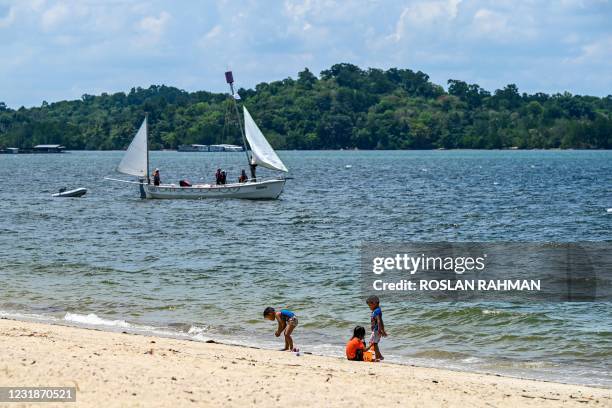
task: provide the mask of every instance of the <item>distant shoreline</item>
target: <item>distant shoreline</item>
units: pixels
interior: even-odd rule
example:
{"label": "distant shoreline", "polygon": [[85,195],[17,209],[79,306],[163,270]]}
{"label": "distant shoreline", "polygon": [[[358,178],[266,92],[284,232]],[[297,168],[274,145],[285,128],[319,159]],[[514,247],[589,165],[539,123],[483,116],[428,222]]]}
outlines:
{"label": "distant shoreline", "polygon": [[[360,152],[401,152],[405,151],[416,152],[424,151],[428,152],[441,151],[529,151],[612,151],[612,149],[598,148],[520,148],[514,149],[510,148],[496,149],[454,148],[439,148],[437,149],[283,149],[275,149],[276,151],[287,152],[293,151],[298,152]],[[81,149],[67,149],[61,153],[76,152],[123,152],[126,150],[114,149],[103,150]],[[237,152],[181,152],[179,153],[187,153],[208,154],[212,153],[229,154],[244,153],[241,151]],[[177,149],[151,149],[150,152],[179,152]],[[30,154],[34,155],[49,154],[61,154],[59,153],[22,152],[17,154]]]}
{"label": "distant shoreline", "polygon": [[[521,92],[515,83],[509,83],[500,89],[488,90],[475,83],[450,78],[445,85],[432,82],[426,73],[405,68],[363,69],[353,64],[340,62],[316,75],[306,68],[293,78],[258,84],[252,89],[231,90],[250,111],[265,137],[275,149],[336,149],[356,147],[360,149],[513,148],[611,148],[612,120],[612,95],[598,97],[559,92],[553,94]],[[168,85],[152,85],[147,88],[134,87],[128,92],[102,93],[98,95],[83,94],[80,99],[43,103],[38,107],[11,109],[0,101],[0,145],[7,147],[29,147],[45,141],[52,141],[68,147],[109,149],[126,147],[145,116],[149,117],[149,148],[155,149],[194,144],[242,144],[240,117],[231,107],[230,94],[201,91],[190,92]]]}

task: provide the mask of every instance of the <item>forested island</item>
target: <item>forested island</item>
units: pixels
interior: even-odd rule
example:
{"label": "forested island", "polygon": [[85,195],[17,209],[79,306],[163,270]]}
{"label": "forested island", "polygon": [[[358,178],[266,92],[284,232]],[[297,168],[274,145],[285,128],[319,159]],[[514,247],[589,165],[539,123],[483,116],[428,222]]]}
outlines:
{"label": "forested island", "polygon": [[[447,82],[447,89],[430,81],[427,74],[406,69],[362,69],[352,64],[336,64],[316,76],[306,68],[294,78],[259,84],[253,89],[241,89],[237,92],[275,149],[408,149],[463,148],[486,149],[513,148],[612,148],[612,95],[602,97],[573,95],[567,92],[550,95],[543,93],[525,94],[512,83],[491,93],[478,85],[452,79]],[[79,100],[44,103],[39,107],[12,109],[0,102],[0,146],[25,148],[44,143],[57,143],[72,149],[102,150],[125,149],[132,139],[146,112],[149,116],[151,149],[174,149],[180,144],[242,143],[230,97],[226,94],[201,91],[191,93],[173,87],[152,85],[148,88],[132,88],[129,93],[85,95]]]}

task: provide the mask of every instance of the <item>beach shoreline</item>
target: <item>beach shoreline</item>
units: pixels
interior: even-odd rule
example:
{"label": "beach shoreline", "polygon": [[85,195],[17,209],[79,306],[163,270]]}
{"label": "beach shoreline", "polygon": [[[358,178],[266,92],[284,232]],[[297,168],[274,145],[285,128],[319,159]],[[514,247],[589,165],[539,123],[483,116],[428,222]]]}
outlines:
{"label": "beach shoreline", "polygon": [[295,404],[302,406],[367,406],[374,400],[382,401],[377,405],[462,406],[606,406],[612,403],[611,389],[449,370],[388,363],[355,363],[339,358],[310,355],[302,355],[249,347],[67,326],[1,318],[0,323],[0,349],[3,355],[0,364],[0,385],[13,387],[54,386],[77,387],[77,406],[94,406],[103,401],[110,406],[166,406],[172,404],[202,406],[212,405],[235,406],[253,405],[272,406]]}

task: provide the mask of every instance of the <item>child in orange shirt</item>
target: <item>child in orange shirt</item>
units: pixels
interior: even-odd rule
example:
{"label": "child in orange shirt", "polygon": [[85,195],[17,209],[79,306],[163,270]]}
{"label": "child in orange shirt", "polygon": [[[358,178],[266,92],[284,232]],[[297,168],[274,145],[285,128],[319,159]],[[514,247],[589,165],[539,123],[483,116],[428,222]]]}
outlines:
{"label": "child in orange shirt", "polygon": [[371,346],[369,346],[366,348],[364,340],[365,334],[365,328],[361,326],[355,326],[353,336],[349,341],[346,346],[346,355],[348,360],[357,361],[364,361],[364,352],[368,351]]}

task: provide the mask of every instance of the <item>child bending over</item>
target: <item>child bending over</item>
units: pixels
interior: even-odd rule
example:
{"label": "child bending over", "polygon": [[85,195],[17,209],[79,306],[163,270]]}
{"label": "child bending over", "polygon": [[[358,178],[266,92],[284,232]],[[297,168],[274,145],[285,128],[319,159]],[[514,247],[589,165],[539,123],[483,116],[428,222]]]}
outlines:
{"label": "child bending over", "polygon": [[275,333],[275,337],[279,337],[282,332],[284,332],[285,346],[284,351],[293,351],[293,340],[291,336],[292,332],[298,324],[298,320],[295,313],[287,309],[282,309],[278,311],[271,307],[267,307],[263,313],[264,319],[272,321],[276,320],[278,324],[278,327]]}

